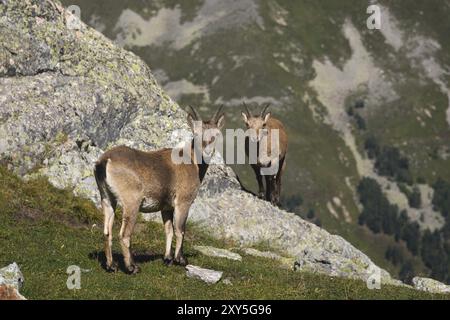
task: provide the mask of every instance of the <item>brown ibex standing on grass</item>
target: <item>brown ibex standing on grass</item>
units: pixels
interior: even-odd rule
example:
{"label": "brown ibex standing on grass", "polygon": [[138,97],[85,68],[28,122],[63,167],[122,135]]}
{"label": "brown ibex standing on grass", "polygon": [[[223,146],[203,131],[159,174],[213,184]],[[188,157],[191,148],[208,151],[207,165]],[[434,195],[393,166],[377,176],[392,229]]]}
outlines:
{"label": "brown ibex standing on grass", "polygon": [[[269,105],[264,108],[259,115],[255,116],[251,114],[246,104],[244,103],[245,110],[242,114],[245,123],[250,134],[246,139],[246,153],[249,157],[249,147],[250,143],[256,143],[257,163],[252,163],[251,166],[255,173],[259,189],[259,197],[267,200],[276,205],[280,205],[281,182],[281,178],[286,166],[285,157],[286,157],[288,140],[286,131],[282,123],[271,115],[267,110]],[[261,169],[274,166],[279,170],[274,174],[265,175],[266,188],[264,188]],[[272,130],[278,130],[278,139],[272,142]],[[279,151],[273,154],[273,150]]]}
{"label": "brown ibex standing on grass", "polygon": [[[166,243],[164,261],[166,265],[173,264],[173,258],[176,264],[186,265],[187,261],[182,251],[186,222],[189,210],[198,193],[199,188],[208,168],[208,164],[203,161],[203,156],[211,156],[214,152],[216,136],[211,135],[207,138],[202,134],[207,130],[219,133],[224,124],[224,115],[219,108],[211,120],[203,122],[197,112],[191,107],[192,112],[188,113],[187,120],[193,132],[193,137],[190,147],[190,163],[174,163],[172,156],[173,152],[180,154],[184,149],[165,149],[147,152],[137,150],[124,146],[116,147],[104,153],[96,163],[94,172],[101,197],[101,203],[104,216],[104,226],[106,267],[108,271],[117,271],[117,265],[113,262],[112,251],[112,234],[115,211],[117,204],[121,204],[123,211],[122,225],[119,236],[125,263],[126,271],[131,274],[139,272],[130,251],[131,237],[139,212],[154,212],[161,211],[166,237]],[[172,254],[172,241],[174,230],[176,238],[175,258]]]}

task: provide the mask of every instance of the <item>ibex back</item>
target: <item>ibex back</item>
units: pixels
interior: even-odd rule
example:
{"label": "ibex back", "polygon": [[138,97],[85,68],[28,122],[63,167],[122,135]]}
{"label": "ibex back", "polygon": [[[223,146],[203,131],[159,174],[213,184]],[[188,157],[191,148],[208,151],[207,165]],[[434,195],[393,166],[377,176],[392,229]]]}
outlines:
{"label": "ibex back", "polygon": [[[172,159],[173,149],[164,149],[156,151],[145,152],[122,146],[116,147],[103,154],[95,165],[95,175],[101,198],[101,203],[104,216],[104,226],[106,267],[108,271],[117,271],[117,264],[113,263],[112,250],[112,236],[115,211],[118,204],[123,207],[123,217],[119,237],[127,273],[136,273],[140,270],[134,262],[130,249],[131,243],[131,237],[139,212],[154,212],[161,211],[166,235],[166,245],[164,259],[164,264],[169,265],[173,262],[182,265],[186,265],[187,261],[182,251],[186,222],[191,205],[195,199],[208,167],[201,159],[196,159],[196,155],[203,155],[206,150],[214,150],[214,136],[209,136],[208,140],[203,139],[202,132],[208,129],[216,129],[218,135],[224,123],[224,114],[220,114],[222,107],[218,110],[212,119],[206,122],[202,122],[197,112],[191,107],[192,113],[188,113],[188,122],[194,134],[194,138],[191,143],[190,154],[191,163],[176,164]],[[175,259],[172,254],[172,242],[174,231],[176,236]],[[197,147],[194,139],[203,142]],[[195,127],[194,123],[201,123]]]}

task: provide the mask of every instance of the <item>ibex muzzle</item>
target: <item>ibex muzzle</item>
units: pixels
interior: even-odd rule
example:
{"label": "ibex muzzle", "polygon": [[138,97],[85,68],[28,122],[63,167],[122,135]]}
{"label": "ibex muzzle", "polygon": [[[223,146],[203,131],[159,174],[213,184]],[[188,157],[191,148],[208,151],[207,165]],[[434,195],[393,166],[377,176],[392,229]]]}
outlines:
{"label": "ibex muzzle", "polygon": [[[117,271],[117,265],[113,262],[112,251],[112,235],[115,210],[118,204],[123,207],[123,218],[119,236],[127,272],[133,274],[139,271],[130,251],[131,243],[131,238],[139,211],[144,212],[154,212],[161,211],[166,237],[166,244],[164,262],[167,266],[174,262],[181,265],[186,265],[187,261],[183,254],[183,244],[186,222],[190,208],[198,193],[199,188],[208,168],[208,164],[201,160],[205,150],[208,157],[214,151],[215,137],[211,136],[204,140],[202,132],[206,132],[210,129],[215,129],[219,133],[224,124],[224,115],[220,107],[210,121],[203,121],[193,107],[186,118],[193,132],[193,138],[189,152],[191,161],[187,163],[174,163],[171,156],[174,150],[168,149],[146,152],[137,150],[124,146],[116,147],[104,153],[96,163],[94,172],[101,197],[101,201],[104,218],[104,226],[106,267],[108,271]],[[174,232],[176,237],[175,258],[172,253],[172,241]],[[193,142],[200,139],[202,143]]]}

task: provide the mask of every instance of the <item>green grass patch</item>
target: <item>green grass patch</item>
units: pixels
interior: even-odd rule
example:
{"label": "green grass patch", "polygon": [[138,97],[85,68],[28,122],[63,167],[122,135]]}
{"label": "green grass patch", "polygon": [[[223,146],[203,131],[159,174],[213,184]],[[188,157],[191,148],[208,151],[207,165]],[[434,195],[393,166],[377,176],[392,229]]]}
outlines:
{"label": "green grass patch", "polygon": [[[233,282],[230,286],[221,282],[215,285],[208,285],[200,281],[188,278],[182,267],[165,267],[162,262],[164,242],[163,228],[160,224],[139,222],[133,242],[136,259],[143,272],[133,277],[121,272],[114,274],[106,273],[102,266],[103,256],[103,238],[99,212],[89,201],[72,196],[71,191],[55,189],[44,179],[25,182],[13,175],[4,168],[0,167],[0,266],[6,265],[14,261],[18,263],[25,277],[25,283],[21,293],[30,299],[243,299],[415,299],[442,298],[446,296],[429,294],[405,288],[385,286],[380,290],[369,290],[363,281],[334,278],[322,275],[297,272],[280,267],[278,262],[244,255],[242,262],[204,256],[194,250],[192,245],[209,245],[228,248],[235,247],[231,242],[213,239],[193,225],[188,225],[186,255],[192,264],[223,271],[224,277]],[[66,284],[67,278],[66,269],[72,265],[77,265],[82,269],[81,290],[68,290]],[[121,261],[120,249],[116,240],[114,246],[115,258]]]}

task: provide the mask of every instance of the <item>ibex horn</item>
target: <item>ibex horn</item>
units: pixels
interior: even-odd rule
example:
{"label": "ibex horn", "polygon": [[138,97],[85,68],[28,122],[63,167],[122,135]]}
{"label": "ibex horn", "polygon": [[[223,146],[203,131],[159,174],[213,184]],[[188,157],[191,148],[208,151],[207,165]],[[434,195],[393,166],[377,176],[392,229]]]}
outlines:
{"label": "ibex horn", "polygon": [[245,110],[248,116],[251,116],[251,114],[248,108],[248,107],[244,101],[243,104],[245,108]]}
{"label": "ibex horn", "polygon": [[221,112],[224,106],[223,103],[218,109],[214,115],[213,118],[213,119],[216,123],[222,114],[221,113]]}
{"label": "ibex horn", "polygon": [[193,107],[189,105],[188,107],[190,108],[192,112],[191,115],[193,116],[194,120],[199,120],[200,118],[199,114],[197,112]]}
{"label": "ibex horn", "polygon": [[262,119],[265,115],[267,110],[270,106],[270,103],[268,103],[262,111],[261,114]]}

